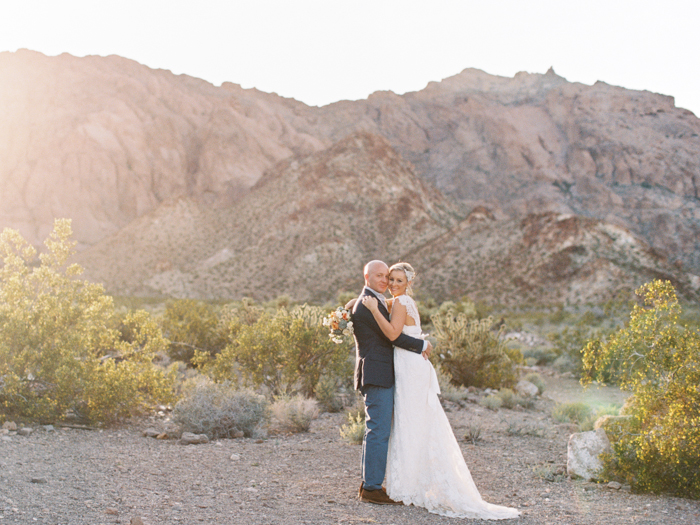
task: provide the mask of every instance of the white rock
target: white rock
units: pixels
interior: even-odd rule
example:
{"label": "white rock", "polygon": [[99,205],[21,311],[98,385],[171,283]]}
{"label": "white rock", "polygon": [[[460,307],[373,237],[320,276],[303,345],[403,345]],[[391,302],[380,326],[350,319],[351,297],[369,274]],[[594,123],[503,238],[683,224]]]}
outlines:
{"label": "white rock", "polygon": [[3,423],[2,428],[7,430],[10,431],[15,431],[17,430],[17,426],[15,422],[11,421],[7,421]]}
{"label": "white rock", "polygon": [[538,394],[539,390],[537,386],[531,382],[526,380],[521,380],[516,384],[515,388],[517,392],[521,395],[529,397],[535,396]]}
{"label": "white rock", "polygon": [[24,427],[22,428],[21,428],[17,431],[18,435],[23,436],[29,436],[33,431],[33,429],[28,427]]}
{"label": "white rock", "polygon": [[599,456],[604,452],[611,452],[611,445],[603,428],[592,431],[572,434],[569,439],[567,453],[567,474],[573,477],[579,477],[589,481],[596,478],[603,466]]}
{"label": "white rock", "polygon": [[235,461],[239,461],[241,458],[240,454],[237,454],[235,453],[230,456],[230,460]]}

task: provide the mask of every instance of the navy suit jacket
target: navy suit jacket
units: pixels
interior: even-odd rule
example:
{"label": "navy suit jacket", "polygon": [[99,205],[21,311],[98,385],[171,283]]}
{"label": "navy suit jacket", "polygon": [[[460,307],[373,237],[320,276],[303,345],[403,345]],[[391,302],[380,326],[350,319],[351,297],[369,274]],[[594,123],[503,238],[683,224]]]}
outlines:
{"label": "navy suit jacket", "polygon": [[[352,316],[354,336],[356,347],[356,362],[354,378],[355,388],[359,390],[368,385],[373,385],[387,388],[394,385],[393,347],[397,346],[403,349],[419,353],[423,351],[424,340],[401,334],[392,342],[381,330],[371,311],[361,302],[364,295],[375,297],[371,292],[365,288],[353,307]],[[383,304],[379,302],[379,310],[385,318],[389,321],[389,314]]]}

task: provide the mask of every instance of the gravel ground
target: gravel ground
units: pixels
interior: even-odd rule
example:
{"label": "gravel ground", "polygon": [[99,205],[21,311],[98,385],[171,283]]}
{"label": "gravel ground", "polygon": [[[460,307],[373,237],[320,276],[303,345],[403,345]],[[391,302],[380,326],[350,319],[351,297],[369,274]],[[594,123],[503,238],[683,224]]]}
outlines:
{"label": "gravel ground", "polygon": [[[310,433],[273,437],[263,440],[246,439],[222,440],[206,444],[181,446],[174,441],[142,437],[141,431],[153,422],[140,421],[123,428],[97,431],[61,428],[51,433],[38,428],[30,436],[7,435],[0,438],[0,524],[128,524],[137,517],[146,525],[173,523],[253,524],[441,524],[458,520],[433,515],[420,508],[375,506],[358,502],[360,447],[343,442],[337,429],[345,422],[343,414],[325,414],[314,422]],[[598,484],[571,480],[555,474],[565,468],[567,439],[571,428],[556,424],[546,415],[554,402],[543,398],[532,411],[499,410],[495,413],[472,403],[446,403],[448,414],[476,483],[486,501],[521,508],[524,516],[510,523],[533,524],[700,524],[700,502],[668,497],[632,494],[628,489],[614,490]],[[462,438],[472,429],[479,427],[481,440],[475,445]],[[542,479],[545,474],[554,475],[555,482]]]}

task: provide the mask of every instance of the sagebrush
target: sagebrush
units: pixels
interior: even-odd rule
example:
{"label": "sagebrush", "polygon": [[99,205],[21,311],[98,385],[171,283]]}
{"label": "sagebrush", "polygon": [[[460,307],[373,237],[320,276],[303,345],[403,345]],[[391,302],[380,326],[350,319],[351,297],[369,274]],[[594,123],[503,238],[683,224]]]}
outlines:
{"label": "sagebrush", "polygon": [[268,409],[268,401],[264,396],[249,390],[238,390],[230,383],[226,382],[218,384],[206,381],[194,386],[175,406],[173,412],[173,421],[180,426],[182,431],[199,434],[204,433],[211,439],[222,438],[231,438],[243,436],[252,437],[262,431],[269,418]]}

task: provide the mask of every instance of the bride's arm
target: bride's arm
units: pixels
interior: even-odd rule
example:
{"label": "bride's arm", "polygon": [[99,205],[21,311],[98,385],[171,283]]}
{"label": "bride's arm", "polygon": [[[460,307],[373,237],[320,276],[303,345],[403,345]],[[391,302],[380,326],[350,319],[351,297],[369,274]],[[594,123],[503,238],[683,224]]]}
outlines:
{"label": "bride's arm", "polygon": [[406,318],[406,307],[401,304],[397,301],[394,301],[391,316],[391,322],[387,321],[385,317],[380,313],[378,306],[378,299],[366,295],[363,299],[363,304],[370,310],[382,331],[387,338],[393,341],[401,334]]}

